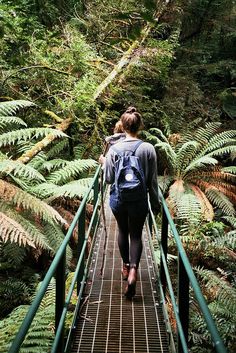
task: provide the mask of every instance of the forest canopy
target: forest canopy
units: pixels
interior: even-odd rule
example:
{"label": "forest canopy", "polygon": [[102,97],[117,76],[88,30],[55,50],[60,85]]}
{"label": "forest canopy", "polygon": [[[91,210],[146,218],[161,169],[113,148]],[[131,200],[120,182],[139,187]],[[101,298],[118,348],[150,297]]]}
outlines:
{"label": "forest canopy", "polygon": [[[154,145],[158,159],[159,182],[186,250],[228,350],[233,353],[236,342],[235,331],[236,293],[235,272],[236,136],[236,5],[235,0],[69,0],[1,0],[0,5],[0,226],[1,231],[0,244],[0,351],[5,351],[12,338],[9,333],[15,320],[20,322],[52,259],[57,251],[81,201],[91,184],[98,158],[104,147],[104,139],[113,132],[114,125],[128,106],[135,106],[142,115],[145,126],[140,137]],[[205,346],[204,352],[211,352],[209,340],[197,311],[192,308],[190,339],[193,353]],[[73,272],[75,255],[74,251],[79,235],[75,232],[67,253],[68,269]],[[53,308],[44,308],[40,315],[51,323]],[[91,210],[88,206],[86,212],[87,222],[90,222]],[[46,347],[51,337],[41,337]],[[175,256],[175,247],[170,245],[170,253]]]}

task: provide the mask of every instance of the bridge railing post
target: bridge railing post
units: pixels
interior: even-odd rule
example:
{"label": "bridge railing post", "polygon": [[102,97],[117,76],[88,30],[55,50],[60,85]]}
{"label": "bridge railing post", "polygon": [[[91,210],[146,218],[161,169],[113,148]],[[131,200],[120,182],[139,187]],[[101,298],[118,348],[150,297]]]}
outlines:
{"label": "bridge railing post", "polygon": [[[55,316],[55,331],[57,331],[64,306],[65,302],[65,275],[66,259],[65,252],[61,258],[56,271],[56,295]],[[57,353],[62,353],[64,350],[64,326],[61,332],[60,339],[57,351]]]}
{"label": "bridge railing post", "polygon": [[[165,259],[167,259],[168,243],[168,220],[165,212],[163,208],[162,213],[162,218],[161,237],[161,243],[163,252]],[[164,295],[166,291],[167,282],[163,263],[161,256],[160,265],[160,278],[163,290]]]}
{"label": "bridge railing post", "polygon": [[[186,342],[187,343],[188,343],[188,339],[189,317],[189,278],[186,271],[181,257],[179,253],[178,256],[178,298],[179,316],[181,323]],[[183,353],[182,345],[181,342],[179,335],[178,336],[178,353]]]}
{"label": "bridge railing post", "polygon": [[[85,238],[85,227],[86,209],[86,204],[85,204],[78,221],[78,259],[80,255],[84,244]],[[80,268],[78,273],[77,282],[77,295],[79,294],[81,283],[82,280],[84,275],[85,265],[85,258],[83,255],[83,257]]]}

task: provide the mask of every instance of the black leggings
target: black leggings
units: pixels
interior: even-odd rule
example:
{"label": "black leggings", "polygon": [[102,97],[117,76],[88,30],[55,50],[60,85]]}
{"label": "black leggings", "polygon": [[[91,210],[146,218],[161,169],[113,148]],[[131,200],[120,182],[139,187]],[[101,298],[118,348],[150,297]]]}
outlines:
{"label": "black leggings", "polygon": [[145,204],[143,204],[142,210],[136,208],[137,212],[136,214],[135,209],[129,207],[125,207],[115,212],[114,210],[113,212],[117,222],[119,231],[118,236],[118,244],[121,256],[124,263],[130,263],[131,266],[135,266],[138,268],[142,252],[142,232],[144,224],[147,214],[147,208]]}

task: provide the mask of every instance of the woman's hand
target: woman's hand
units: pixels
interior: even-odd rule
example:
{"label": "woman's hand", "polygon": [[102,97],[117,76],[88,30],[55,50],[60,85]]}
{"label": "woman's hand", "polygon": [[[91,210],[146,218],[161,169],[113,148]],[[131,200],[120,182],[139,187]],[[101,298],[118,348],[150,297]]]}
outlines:
{"label": "woman's hand", "polygon": [[98,160],[100,164],[104,165],[103,164],[105,163],[106,159],[106,157],[102,155],[100,155],[99,160]]}

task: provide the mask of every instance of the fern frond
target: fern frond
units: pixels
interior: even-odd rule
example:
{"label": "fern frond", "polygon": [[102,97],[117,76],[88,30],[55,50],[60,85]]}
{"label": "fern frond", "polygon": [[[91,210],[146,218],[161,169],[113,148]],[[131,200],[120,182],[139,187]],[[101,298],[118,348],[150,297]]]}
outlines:
{"label": "fern frond", "polygon": [[236,153],[236,144],[235,146],[231,145],[229,145],[224,147],[223,147],[219,149],[217,149],[211,152],[206,155],[207,156],[211,157],[212,156],[221,156],[225,154]]}
{"label": "fern frond", "polygon": [[0,161],[0,174],[7,175],[12,174],[15,176],[26,178],[29,180],[32,180],[45,181],[45,178],[36,170],[30,166],[17,161],[7,160],[3,160],[5,161]]}
{"label": "fern frond", "polygon": [[82,144],[78,144],[80,145],[75,146],[73,150],[74,154],[74,158],[76,159],[80,159],[83,158],[83,155],[86,150],[86,145]]}
{"label": "fern frond", "polygon": [[199,268],[194,268],[197,273],[202,279],[204,283],[207,290],[211,292],[218,301],[229,309],[234,312],[236,311],[236,293],[234,289],[226,282],[224,278],[221,278],[217,276],[214,272],[210,270],[204,269],[197,267]]}
{"label": "fern frond", "polygon": [[51,207],[44,202],[31,195],[15,186],[5,181],[0,180],[0,188],[1,192],[0,197],[1,199],[18,207],[22,209],[31,211],[31,212],[47,222],[51,223],[56,222],[65,223],[61,216]]}
{"label": "fern frond", "polygon": [[32,187],[27,190],[30,192],[30,193],[38,198],[43,199],[45,199],[53,195],[54,193],[58,187],[58,186],[52,183],[48,183],[46,182]]}
{"label": "fern frond", "polygon": [[166,142],[168,145],[169,143],[169,141],[168,140],[160,129],[156,128],[152,128],[150,130],[149,128],[149,132],[152,134],[155,134],[155,136],[160,137],[161,141]]}
{"label": "fern frond", "polygon": [[201,127],[197,129],[198,130],[194,133],[194,137],[192,134],[186,134],[185,136],[185,140],[194,140],[202,144],[203,145],[207,144],[210,138],[215,135],[221,125],[222,124],[217,122],[213,122],[211,123],[207,123],[205,127],[206,128]]}
{"label": "fern frond", "polygon": [[34,243],[30,234],[17,222],[5,214],[1,212],[0,213],[0,236],[3,242],[5,242],[5,243],[9,241],[13,243],[17,243],[17,244],[25,246],[28,245],[32,247],[35,247]]}
{"label": "fern frond", "polygon": [[31,106],[35,106],[36,105],[32,102],[25,100],[14,100],[12,101],[0,102],[0,116],[4,116],[11,115],[17,111],[18,109],[27,107]]}
{"label": "fern frond", "polygon": [[[48,238],[43,231],[42,225],[41,224],[38,228],[34,218],[32,222],[29,215],[25,215],[22,213],[17,212],[6,204],[0,203],[0,208],[3,213],[13,221],[18,223],[17,224],[19,225],[19,229],[23,229],[28,236],[29,236],[31,240],[31,244],[22,244],[20,243],[20,239],[16,238],[15,237],[14,242],[24,246],[29,245],[35,248],[35,247],[44,249],[53,252],[54,249],[48,244],[50,243]],[[58,234],[61,234],[61,231],[58,231]],[[9,241],[13,242],[10,238]]]}
{"label": "fern frond", "polygon": [[235,210],[234,206],[224,194],[223,194],[215,188],[210,188],[206,190],[206,195],[210,201],[221,209],[226,215],[233,216],[235,215]]}
{"label": "fern frond", "polygon": [[203,156],[199,158],[197,158],[191,162],[185,170],[184,172],[185,176],[189,171],[197,170],[199,168],[205,167],[210,165],[210,166],[218,164],[218,161],[214,158],[207,156]]}
{"label": "fern frond", "polygon": [[234,230],[227,233],[222,236],[221,236],[214,238],[213,242],[212,243],[217,245],[217,247],[220,246],[226,246],[226,247],[231,249],[234,250],[236,249],[236,230]]}
{"label": "fern frond", "polygon": [[223,168],[218,165],[217,165],[210,167],[206,170],[196,171],[189,172],[186,177],[187,181],[203,179],[204,180],[209,181],[213,179],[218,180],[232,181],[236,179],[234,174],[230,172],[232,167]]}
{"label": "fern frond", "polygon": [[233,201],[235,201],[236,203],[236,192],[235,194],[236,187],[233,185],[227,183],[219,182],[214,180],[210,182],[206,182],[203,180],[196,180],[195,182],[197,186],[206,191],[209,189],[214,189],[223,194]]}
{"label": "fern frond", "polygon": [[7,130],[12,130],[12,127],[17,126],[22,126],[27,127],[27,124],[21,119],[17,117],[9,116],[0,116],[0,131],[1,133]]}
{"label": "fern frond", "polygon": [[50,149],[46,154],[46,159],[48,160],[52,158],[57,157],[59,156],[61,152],[67,150],[69,145],[68,139],[63,139],[65,140],[62,140],[53,145]]}
{"label": "fern frond", "polygon": [[231,143],[235,144],[236,130],[228,130],[221,132],[211,136],[211,137],[209,140],[209,141],[205,147],[206,154],[207,153],[213,151],[214,149],[218,149],[223,146],[227,144],[231,144]]}
{"label": "fern frond", "polygon": [[[43,227],[43,234],[45,234],[46,242],[49,250],[50,249],[53,251],[51,251],[53,255],[57,252],[65,236],[61,228],[57,225],[48,224],[44,224]],[[70,248],[67,245],[66,254],[66,259],[68,266],[72,257],[72,253]]]}
{"label": "fern frond", "polygon": [[[53,195],[49,200],[46,200],[49,202],[54,199],[60,197],[64,196],[70,198],[74,198],[76,197],[83,198],[87,193],[92,181],[92,178],[85,178],[77,180],[76,180],[66,184],[62,186],[56,186],[54,190]],[[89,200],[93,199],[93,194],[91,193]]]}
{"label": "fern frond", "polygon": [[46,170],[50,172],[54,169],[56,169],[66,166],[66,165],[68,162],[68,161],[61,159],[52,159],[54,160],[50,160],[45,162],[44,163],[41,169]]}
{"label": "fern frond", "polygon": [[44,128],[28,128],[24,129],[16,130],[9,132],[5,133],[0,136],[0,147],[5,146],[13,145],[23,141],[27,141],[33,138],[36,139],[44,137],[50,134],[58,138],[68,137],[65,133],[61,131],[56,129]]}
{"label": "fern frond", "polygon": [[231,174],[236,175],[236,167],[234,166],[228,166],[230,167],[226,167],[222,168],[222,172],[229,174]]}
{"label": "fern frond", "polygon": [[57,171],[51,173],[47,178],[48,181],[52,183],[58,184],[62,184],[74,178],[80,174],[96,167],[97,166],[97,162],[91,159],[83,159],[81,160],[75,160],[67,163],[66,166]]}
{"label": "fern frond", "polygon": [[[158,143],[162,143],[163,141],[161,139],[154,135],[149,132],[146,131],[144,132],[143,133],[145,137],[145,140],[149,142],[154,145]],[[166,141],[167,143],[169,142],[167,141]]]}
{"label": "fern frond", "polygon": [[28,304],[30,300],[31,292],[31,288],[28,286],[21,280],[17,278],[12,277],[8,277],[8,279],[4,281],[5,280],[1,280],[0,289],[0,307],[1,317],[5,317],[7,315],[17,306],[24,304]]}
{"label": "fern frond", "polygon": [[228,216],[223,216],[225,217],[221,217],[228,222],[232,227],[236,229],[236,217]]}
{"label": "fern frond", "polygon": [[175,170],[176,166],[176,154],[172,147],[171,147],[169,143],[161,142],[162,143],[158,143],[154,146],[159,153],[160,150],[160,153],[164,152],[164,155],[167,162],[171,170]]}
{"label": "fern frond", "polygon": [[177,154],[176,162],[178,170],[184,170],[184,169],[189,163],[193,158],[196,155],[198,147],[199,147],[199,143],[195,141],[188,141],[183,144],[178,151]]}
{"label": "fern frond", "polygon": [[1,261],[6,261],[10,264],[11,268],[18,269],[22,264],[26,257],[26,255],[27,253],[25,248],[20,246],[19,245],[19,244],[7,242],[2,247]]}

